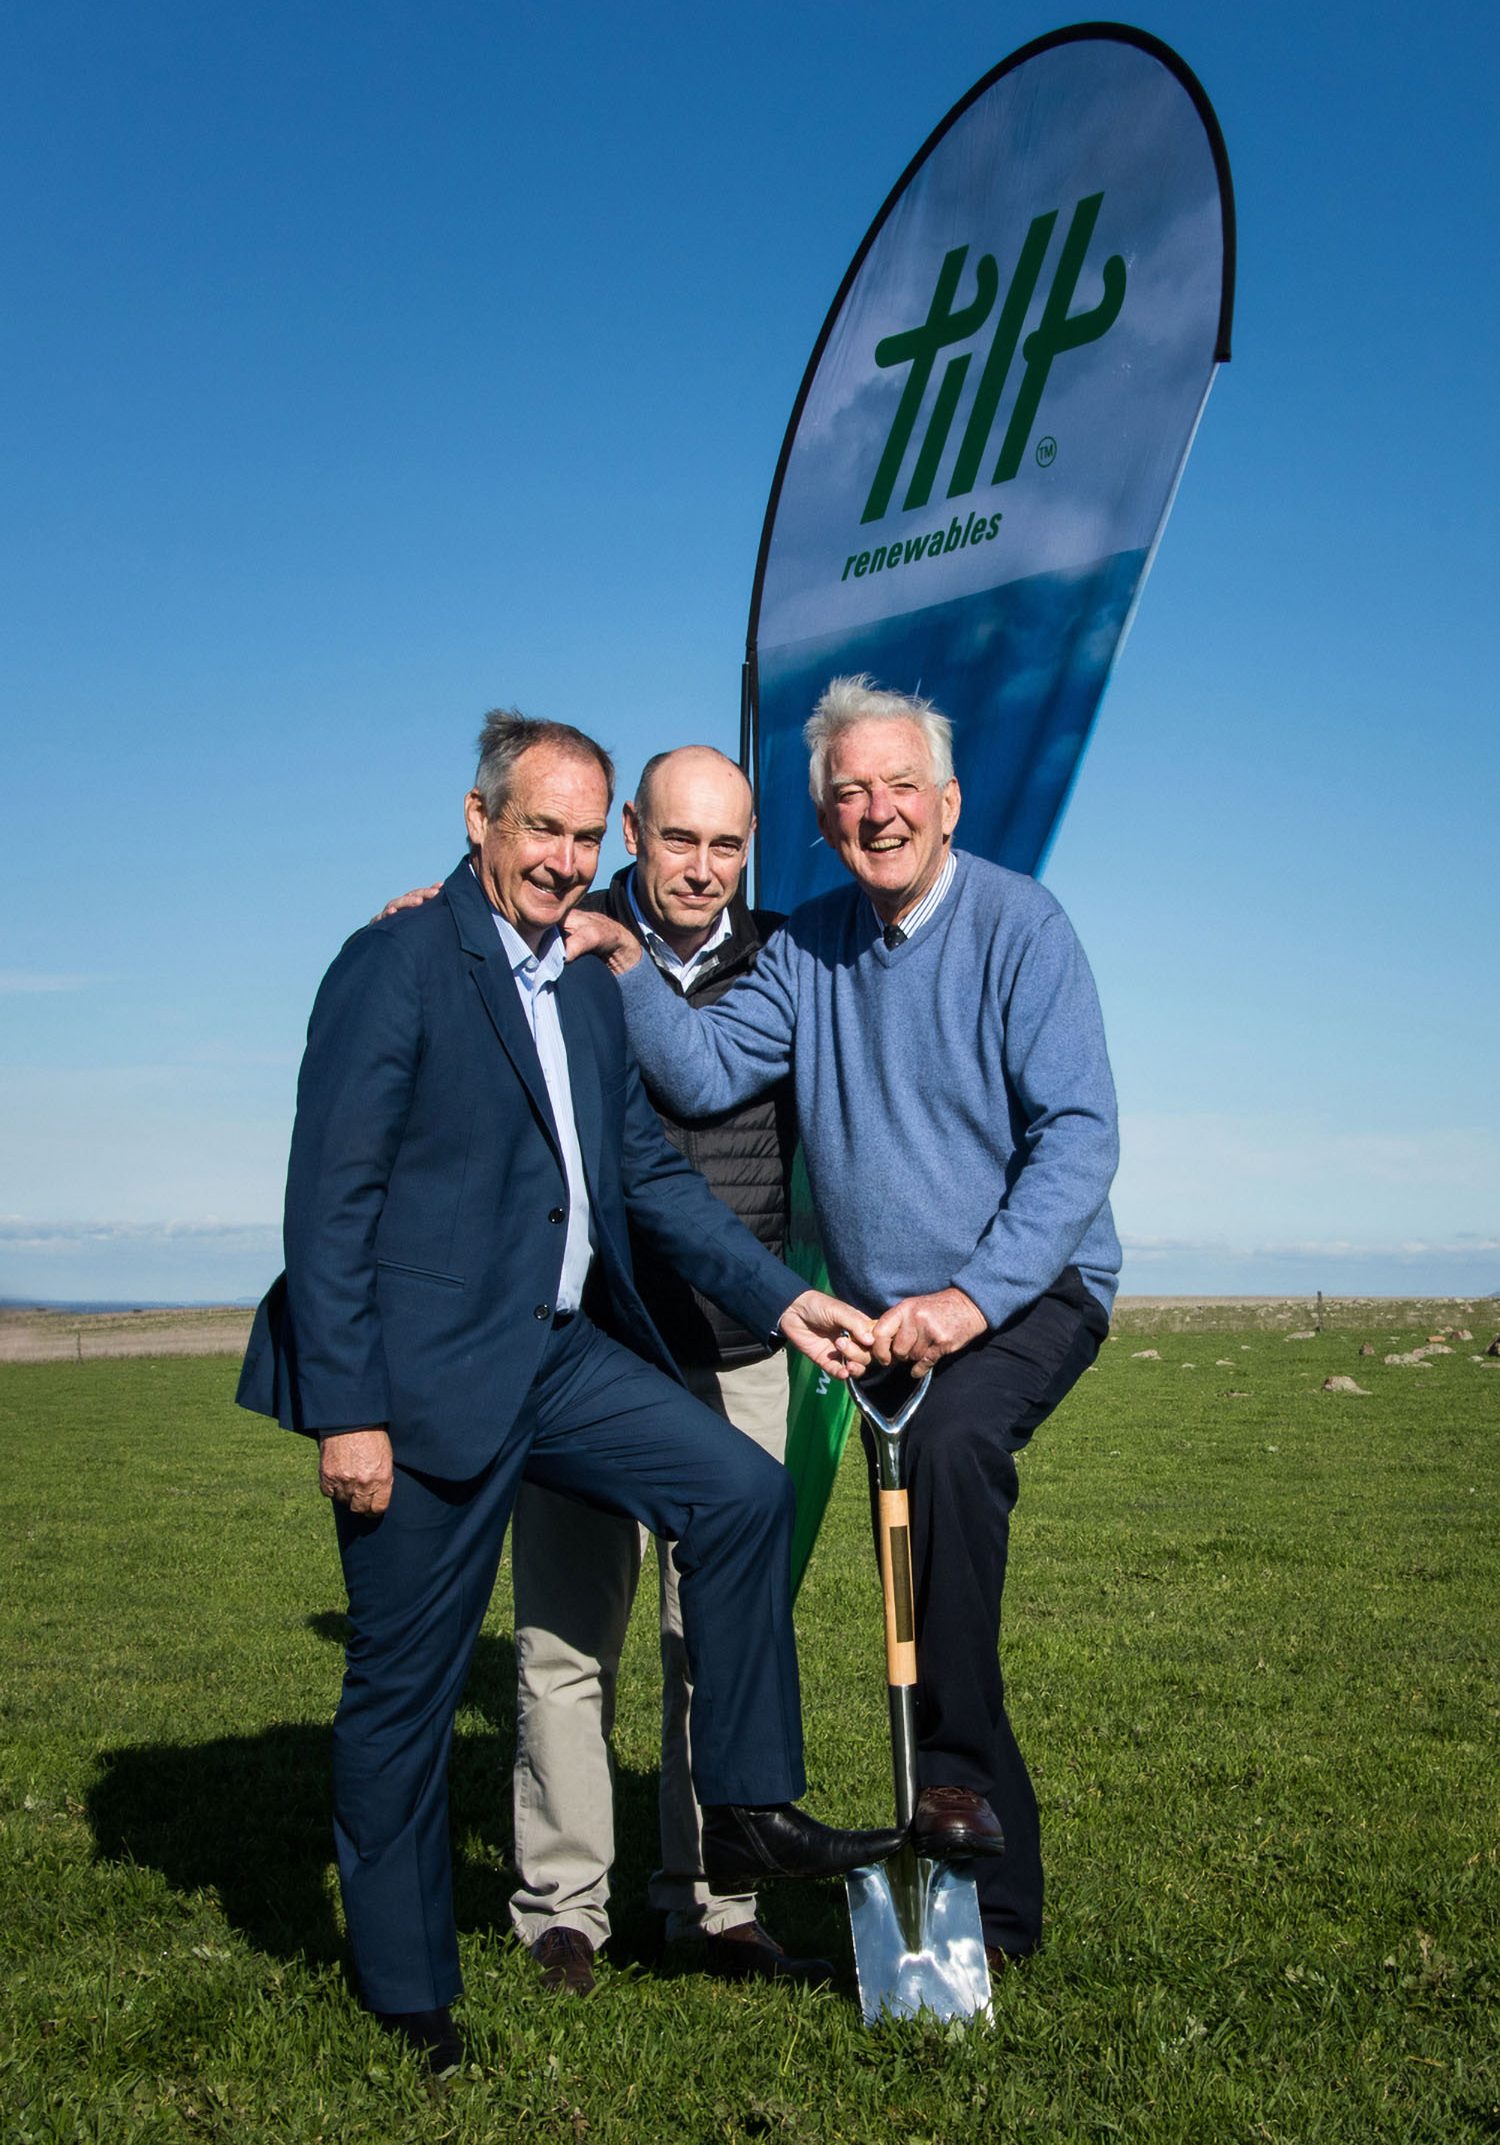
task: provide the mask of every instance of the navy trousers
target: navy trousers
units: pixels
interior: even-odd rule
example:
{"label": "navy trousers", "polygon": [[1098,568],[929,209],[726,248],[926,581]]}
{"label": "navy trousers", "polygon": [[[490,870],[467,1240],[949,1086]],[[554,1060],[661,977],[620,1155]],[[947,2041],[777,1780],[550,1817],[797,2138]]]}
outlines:
{"label": "navy trousers", "polygon": [[[1006,1854],[973,1862],[986,1941],[1019,1956],[1033,1950],[1041,1935],[1044,1880],[1035,1792],[1006,1712],[998,1648],[1010,1518],[1019,1491],[1015,1455],[1093,1361],[1108,1329],[1108,1316],[1071,1267],[1048,1292],[1006,1325],[937,1365],[929,1393],[903,1435],[903,1479],[910,1495],[918,1668],[917,1727],[919,1784],[966,1786],[987,1796],[1005,1831]],[[866,1450],[874,1467],[873,1444],[865,1431]]]}
{"label": "navy trousers", "polygon": [[391,1505],[376,1519],[334,1507],[352,1628],[334,1735],[335,1841],[347,1923],[362,1995],[375,2011],[406,2012],[446,2006],[461,1990],[452,1896],[446,1772],[454,1718],[497,1571],[504,1531],[520,1477],[622,1512],[676,1543],[685,1637],[693,1680],[691,1724],[694,1784],[703,1804],[789,1802],[803,1793],[800,1699],[788,1585],[794,1494],[785,1471],[717,1415],[580,1315],[555,1325],[537,1378],[505,1445],[481,1476],[457,1483],[397,1467]]}

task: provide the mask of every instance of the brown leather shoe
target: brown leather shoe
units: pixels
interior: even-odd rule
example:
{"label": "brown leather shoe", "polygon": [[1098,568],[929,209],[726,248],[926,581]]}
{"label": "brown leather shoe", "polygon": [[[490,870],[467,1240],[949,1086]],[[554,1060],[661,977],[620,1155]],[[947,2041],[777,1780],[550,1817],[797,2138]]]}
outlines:
{"label": "brown leather shoe", "polygon": [[1027,1955],[1008,1951],[998,1944],[986,1944],[985,1949],[986,1960],[992,1979],[1008,1971],[1013,1970],[1020,1966]]}
{"label": "brown leather shoe", "polygon": [[1002,1827],[988,1801],[974,1790],[956,1786],[933,1786],[920,1790],[912,1826],[912,1840],[918,1852],[940,1858],[962,1859],[982,1855],[1001,1855],[1005,1851]]}
{"label": "brown leather shoe", "polygon": [[831,1962],[817,1958],[790,1957],[770,1933],[754,1920],[704,1935],[702,1941],[702,1970],[712,1977],[732,1981],[760,1979],[823,1987],[833,1980],[835,1970]]}
{"label": "brown leather shoe", "polygon": [[595,1948],[589,1939],[574,1929],[558,1926],[549,1929],[529,1947],[529,1954],[539,1968],[542,1985],[552,1993],[586,1996],[594,1991],[595,1979],[592,1969]]}

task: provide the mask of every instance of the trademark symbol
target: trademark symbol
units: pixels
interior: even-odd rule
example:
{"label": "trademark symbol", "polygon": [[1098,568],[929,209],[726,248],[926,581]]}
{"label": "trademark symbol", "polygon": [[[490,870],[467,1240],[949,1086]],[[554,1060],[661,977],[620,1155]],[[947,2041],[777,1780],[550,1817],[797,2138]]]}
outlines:
{"label": "trademark symbol", "polygon": [[1044,468],[1051,466],[1057,456],[1057,443],[1054,437],[1047,435],[1038,441],[1035,450],[1035,458],[1038,465]]}

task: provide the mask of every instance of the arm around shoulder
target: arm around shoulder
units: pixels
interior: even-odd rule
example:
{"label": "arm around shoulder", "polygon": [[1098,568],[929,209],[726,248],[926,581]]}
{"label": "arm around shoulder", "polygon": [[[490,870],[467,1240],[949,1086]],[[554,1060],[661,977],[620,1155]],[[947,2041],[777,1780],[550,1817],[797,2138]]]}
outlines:
{"label": "arm around shoulder", "polygon": [[651,1089],[675,1114],[688,1117],[709,1115],[750,1100],[783,1078],[790,1068],[796,1015],[796,978],[784,931],[767,944],[753,968],[712,1005],[693,1007],[665,981],[650,958],[641,960],[619,979],[629,1037]]}

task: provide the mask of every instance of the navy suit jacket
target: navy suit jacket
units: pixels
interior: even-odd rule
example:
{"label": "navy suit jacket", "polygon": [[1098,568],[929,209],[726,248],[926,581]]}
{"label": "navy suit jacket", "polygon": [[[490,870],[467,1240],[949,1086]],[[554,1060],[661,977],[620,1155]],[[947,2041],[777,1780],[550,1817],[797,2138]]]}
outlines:
{"label": "navy suit jacket", "polygon": [[[441,898],[365,927],[347,942],[325,977],[313,1009],[299,1082],[285,1209],[285,1271],[258,1309],[237,1395],[241,1404],[306,1433],[387,1424],[401,1464],[449,1479],[468,1479],[495,1457],[517,1418],[547,1342],[564,1249],[568,1186],[541,1065],[489,904],[466,859],[445,883]],[[749,1330],[770,1334],[803,1284],[722,1205],[662,1133],[626,1040],[618,990],[604,963],[587,957],[569,965],[556,986],[575,1117],[591,1203],[599,1323],[644,1358],[677,1375],[634,1285],[627,1224]]]}

